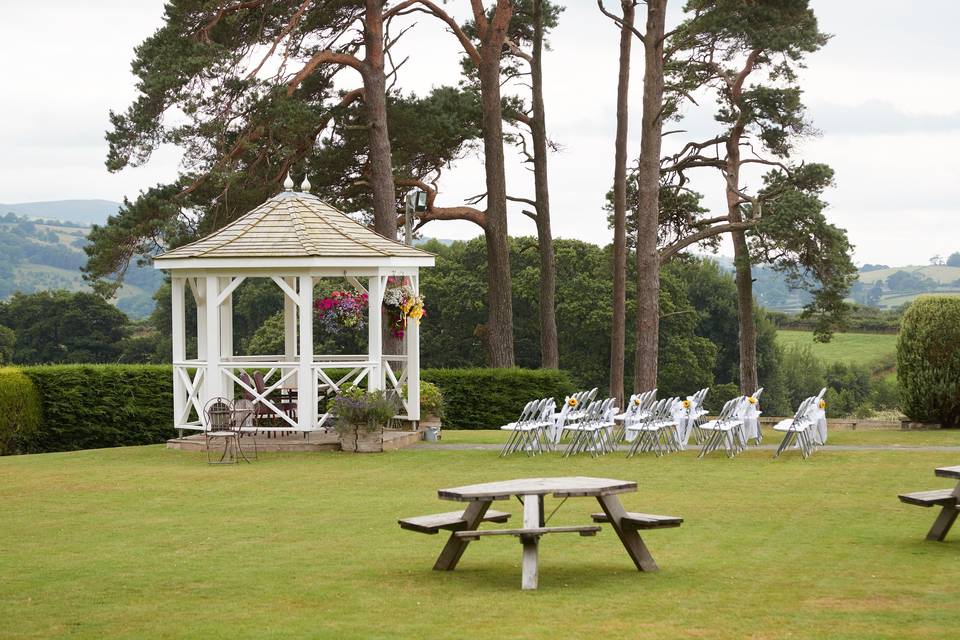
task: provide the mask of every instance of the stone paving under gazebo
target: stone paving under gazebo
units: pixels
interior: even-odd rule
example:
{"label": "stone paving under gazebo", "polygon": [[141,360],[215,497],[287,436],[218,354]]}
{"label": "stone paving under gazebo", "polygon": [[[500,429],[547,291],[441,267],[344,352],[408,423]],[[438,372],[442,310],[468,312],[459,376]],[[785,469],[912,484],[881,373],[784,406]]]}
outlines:
{"label": "stone paving under gazebo", "polygon": [[[203,238],[155,257],[155,267],[171,273],[174,406],[174,426],[182,436],[170,445],[193,449],[183,431],[204,431],[204,406],[216,397],[232,398],[239,388],[269,410],[274,426],[263,427],[263,433],[295,434],[301,443],[322,446],[329,437],[308,435],[325,430],[319,403],[347,384],[365,382],[369,390],[383,389],[397,396],[401,406],[397,419],[416,423],[420,418],[419,389],[420,385],[419,330],[417,322],[409,322],[404,336],[405,354],[384,354],[381,308],[389,278],[401,279],[419,294],[419,268],[434,266],[434,255],[381,236],[306,191],[294,191],[288,177],[285,189],[242,217]],[[343,279],[368,296],[367,354],[314,354],[314,284],[321,278]],[[248,278],[270,278],[284,294],[284,353],[272,355],[239,355],[234,353],[233,325],[233,292]],[[197,306],[196,354],[187,354],[186,294],[189,289]],[[284,410],[268,397],[284,389],[295,401],[295,411]],[[256,370],[264,373],[266,389],[260,393],[246,381]]]}

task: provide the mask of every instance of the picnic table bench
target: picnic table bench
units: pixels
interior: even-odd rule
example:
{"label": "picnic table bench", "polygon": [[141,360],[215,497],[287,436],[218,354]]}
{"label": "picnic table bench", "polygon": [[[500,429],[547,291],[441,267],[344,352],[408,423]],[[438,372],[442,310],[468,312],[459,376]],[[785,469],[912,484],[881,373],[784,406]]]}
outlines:
{"label": "picnic table bench", "polygon": [[[452,531],[434,566],[434,570],[451,570],[455,568],[470,542],[486,537],[515,536],[522,544],[522,589],[536,589],[538,585],[538,547],[540,537],[550,534],[575,533],[583,537],[593,537],[603,529],[599,525],[546,526],[544,515],[544,497],[549,494],[564,500],[573,497],[594,497],[604,511],[592,515],[595,523],[611,525],[638,571],[657,571],[657,566],[639,534],[639,530],[680,526],[683,520],[678,517],[626,512],[617,495],[638,490],[635,482],[592,477],[561,477],[557,478],[531,478],[479,484],[438,490],[440,499],[460,501],[469,503],[463,511],[400,519],[400,528],[425,533],[436,533],[440,528]],[[518,497],[523,505],[523,527],[511,529],[478,529],[483,522],[504,522],[510,515],[488,509],[495,500],[506,500],[514,496]]]}
{"label": "picnic table bench", "polygon": [[936,468],[935,476],[955,479],[959,481],[954,489],[939,489],[900,494],[898,497],[903,503],[925,507],[941,506],[941,510],[927,534],[926,540],[943,541],[960,513],[960,466]]}

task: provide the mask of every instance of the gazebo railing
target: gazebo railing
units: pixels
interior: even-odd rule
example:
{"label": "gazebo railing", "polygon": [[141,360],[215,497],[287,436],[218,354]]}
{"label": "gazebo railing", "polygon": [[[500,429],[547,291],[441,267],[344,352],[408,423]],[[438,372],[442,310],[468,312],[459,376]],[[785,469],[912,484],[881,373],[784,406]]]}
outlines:
{"label": "gazebo railing", "polygon": [[[313,376],[302,386],[299,381],[300,359],[280,355],[258,355],[225,357],[217,365],[221,378],[218,395],[233,395],[231,390],[238,390],[260,408],[258,424],[266,416],[275,426],[259,426],[262,431],[312,431],[319,430],[325,399],[338,393],[347,385],[368,381],[366,385],[382,388],[399,400],[398,418],[408,418],[410,410],[404,388],[408,381],[407,355],[383,355],[378,363],[366,354],[338,354],[334,355],[315,355],[310,366]],[[175,428],[203,431],[203,405],[209,392],[207,388],[208,363],[200,358],[174,362],[173,368],[176,384],[181,390],[175,404]],[[310,426],[305,428],[298,419],[300,403],[312,397],[317,403]],[[263,391],[258,391],[253,378],[258,371],[263,375]],[[289,399],[281,401],[276,398],[277,392],[290,393]],[[296,412],[290,410],[290,405],[296,406]]]}
{"label": "gazebo railing", "polygon": [[406,419],[409,415],[409,406],[404,387],[407,382],[408,373],[407,362],[407,356],[403,354],[382,355],[382,367],[384,376],[385,388],[389,393],[394,392],[401,405],[399,413],[397,417]]}
{"label": "gazebo railing", "polygon": [[[188,360],[173,363],[174,387],[178,392],[175,401],[174,427],[178,429],[185,429],[202,430],[204,414],[203,409],[205,399],[203,393],[203,388],[206,371],[206,362],[199,360]],[[191,419],[191,411],[196,412],[196,419]]]}
{"label": "gazebo railing", "polygon": [[[296,417],[290,415],[269,396],[280,390],[295,388],[296,375],[300,364],[296,362],[268,362],[260,358],[238,358],[234,357],[220,364],[224,376],[241,388],[249,396],[252,403],[269,410],[269,418],[276,420],[279,426],[271,427],[259,425],[263,413],[258,415],[258,429],[265,431],[288,431],[301,430]],[[263,375],[264,391],[258,391],[253,376],[264,368],[268,369]]]}

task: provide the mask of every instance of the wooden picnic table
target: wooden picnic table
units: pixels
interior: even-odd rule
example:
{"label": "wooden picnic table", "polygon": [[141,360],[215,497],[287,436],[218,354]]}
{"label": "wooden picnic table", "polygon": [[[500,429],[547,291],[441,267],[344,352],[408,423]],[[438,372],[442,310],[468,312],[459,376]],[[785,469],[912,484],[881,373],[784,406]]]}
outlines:
{"label": "wooden picnic table", "polygon": [[927,534],[926,539],[934,541],[943,541],[960,513],[960,466],[935,468],[935,476],[940,477],[955,479],[959,482],[953,489],[939,489],[902,494],[898,496],[902,502],[919,506],[930,507],[937,505],[941,506],[941,510]]}
{"label": "wooden picnic table", "polygon": [[[657,566],[638,532],[639,530],[680,526],[683,518],[626,512],[617,494],[637,491],[637,482],[595,477],[556,477],[552,478],[527,478],[470,485],[438,490],[441,499],[468,503],[463,512],[452,512],[399,520],[400,527],[425,533],[436,533],[438,529],[449,529],[451,533],[433,568],[437,570],[454,570],[470,542],[482,537],[508,535],[518,537],[522,544],[522,589],[536,589],[538,585],[538,545],[540,536],[557,533],[577,533],[582,536],[593,536],[602,529],[597,524],[576,526],[547,527],[544,518],[544,497],[549,494],[557,498],[594,497],[599,503],[603,512],[591,514],[594,523],[609,523],[617,534],[627,553],[639,571],[657,571]],[[510,514],[488,510],[494,501],[509,499],[516,495],[523,504],[523,524],[521,528],[480,530],[479,526],[486,521],[504,522]],[[426,522],[433,526],[423,529]]]}

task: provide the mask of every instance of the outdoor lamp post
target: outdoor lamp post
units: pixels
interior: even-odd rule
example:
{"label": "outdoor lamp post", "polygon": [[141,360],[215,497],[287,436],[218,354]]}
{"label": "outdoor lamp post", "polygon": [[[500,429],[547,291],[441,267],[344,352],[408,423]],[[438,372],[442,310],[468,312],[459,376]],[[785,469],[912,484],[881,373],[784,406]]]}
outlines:
{"label": "outdoor lamp post", "polygon": [[404,229],[406,245],[412,245],[413,223],[413,212],[419,212],[426,211],[427,207],[427,193],[421,190],[413,190],[406,195],[405,200],[405,222]]}

